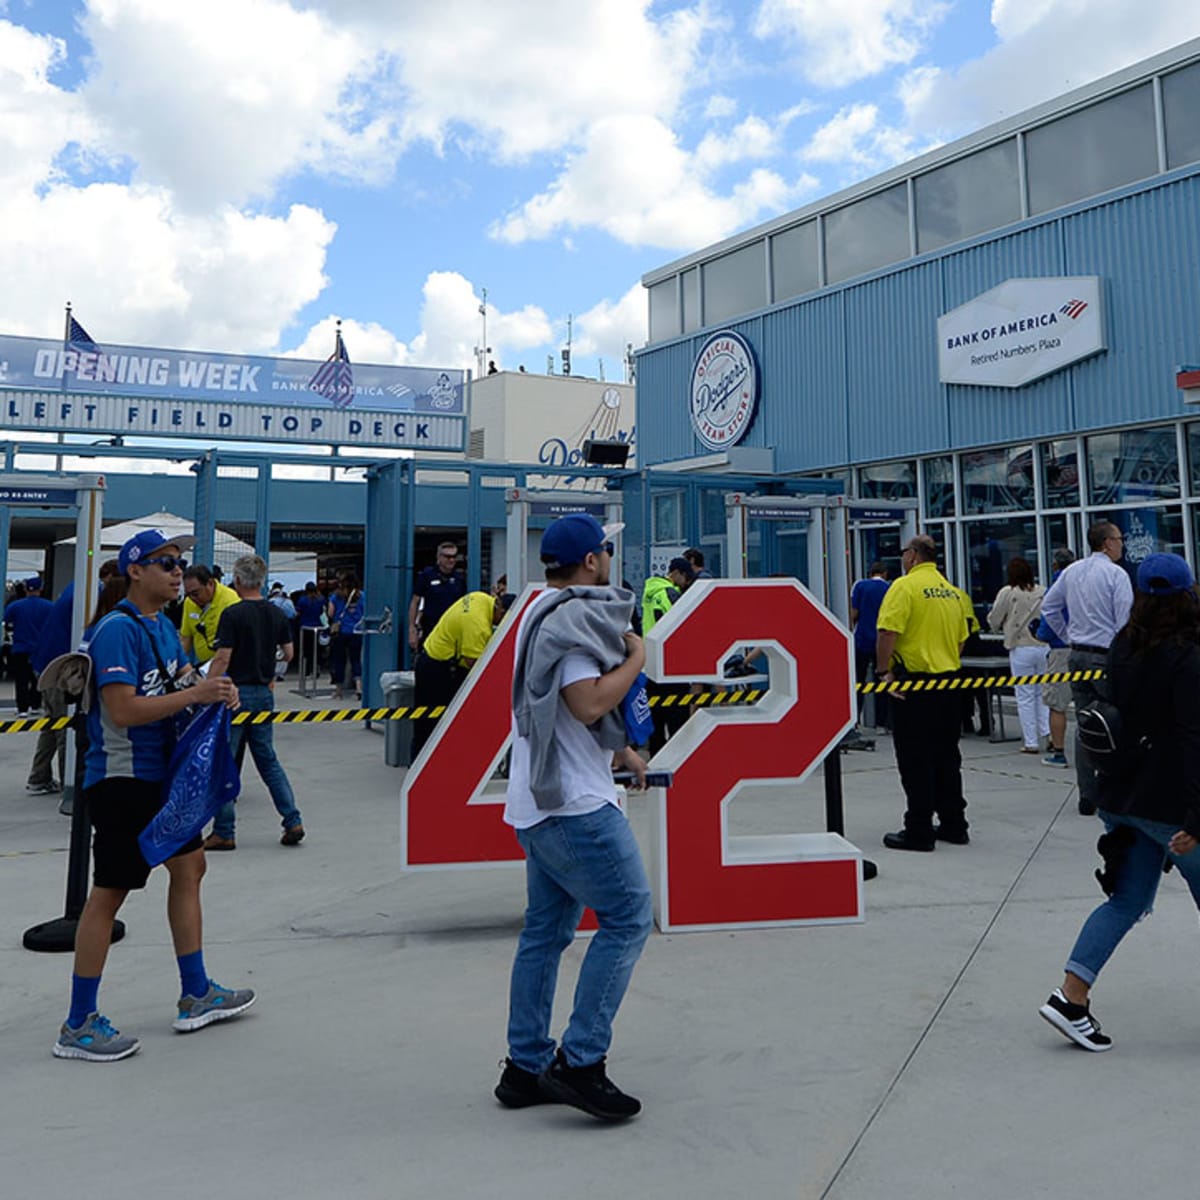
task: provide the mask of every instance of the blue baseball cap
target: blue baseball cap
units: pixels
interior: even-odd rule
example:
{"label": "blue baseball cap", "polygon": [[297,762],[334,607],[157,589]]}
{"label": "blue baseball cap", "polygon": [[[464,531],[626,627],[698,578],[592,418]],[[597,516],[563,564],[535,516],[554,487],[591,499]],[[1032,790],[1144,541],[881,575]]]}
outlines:
{"label": "blue baseball cap", "polygon": [[1139,564],[1137,572],[1137,588],[1139,592],[1160,596],[1178,594],[1193,589],[1196,583],[1191,570],[1185,559],[1173,553],[1156,553],[1148,556]]}
{"label": "blue baseball cap", "polygon": [[589,513],[571,513],[557,518],[544,531],[541,542],[540,555],[543,564],[551,569],[562,568],[581,564],[589,553],[599,553],[609,539],[624,528],[624,522],[603,526]]}
{"label": "blue baseball cap", "polygon": [[37,576],[27,578],[23,581],[26,589],[32,591],[37,591],[42,589],[43,585],[41,578]]}
{"label": "blue baseball cap", "polygon": [[192,548],[196,540],[194,536],[167,535],[161,530],[151,529],[142,531],[123,544],[118,555],[118,568],[122,575],[127,574],[129,567],[150,556],[156,551],[167,545],[177,546],[181,551]]}

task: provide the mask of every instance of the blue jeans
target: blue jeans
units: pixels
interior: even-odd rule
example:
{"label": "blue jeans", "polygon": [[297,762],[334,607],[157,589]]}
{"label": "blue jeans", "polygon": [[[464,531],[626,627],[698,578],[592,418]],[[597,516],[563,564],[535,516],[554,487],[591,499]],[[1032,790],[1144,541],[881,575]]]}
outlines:
{"label": "blue jeans", "polygon": [[[259,725],[248,722],[232,727],[231,747],[240,764],[244,743],[249,749],[261,778],[281,818],[284,830],[301,825],[302,821],[289,780],[276,755],[273,744],[273,726],[270,722]],[[239,689],[241,711],[249,714],[274,711],[273,691],[268,687],[257,685],[241,685]],[[215,819],[213,834],[230,840],[234,837],[236,820],[235,803],[231,801],[222,806]]]}
{"label": "blue jeans", "polygon": [[585,905],[595,910],[599,925],[582,962],[571,1016],[561,1044],[569,1066],[588,1066],[606,1056],[612,1037],[612,1024],[653,923],[651,895],[639,850],[624,813],[609,803],[595,812],[569,817],[551,817],[517,834],[527,858],[527,907],[511,976],[508,1040],[511,1060],[524,1070],[540,1073],[550,1065],[556,1050],[550,1027],[560,957],[573,939]]}
{"label": "blue jeans", "polygon": [[1098,814],[1109,832],[1121,825],[1133,828],[1136,837],[1117,873],[1117,890],[1107,901],[1092,912],[1081,930],[1066,966],[1066,971],[1075,975],[1091,986],[1124,935],[1145,915],[1149,915],[1162,876],[1164,861],[1170,859],[1184,880],[1200,909],[1200,848],[1185,856],[1172,855],[1167,849],[1170,838],[1179,830],[1179,826],[1100,810]]}

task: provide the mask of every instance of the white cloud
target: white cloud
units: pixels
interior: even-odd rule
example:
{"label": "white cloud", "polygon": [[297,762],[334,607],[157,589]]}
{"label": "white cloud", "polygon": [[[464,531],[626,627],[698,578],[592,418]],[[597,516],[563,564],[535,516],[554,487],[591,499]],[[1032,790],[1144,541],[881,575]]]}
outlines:
{"label": "white cloud", "polygon": [[358,178],[382,178],[390,169],[398,142],[387,116],[365,114],[352,85],[369,82],[378,65],[378,52],[312,10],[297,10],[283,0],[209,0],[203,5],[161,3],[157,0],[90,0],[80,26],[92,44],[92,70],[80,93],[103,132],[101,144],[109,154],[129,156],[141,181],[170,186],[182,203],[195,208],[267,195],[282,176],[307,167]]}
{"label": "white cloud", "polygon": [[718,120],[732,117],[738,110],[738,101],[734,97],[718,94],[711,95],[705,105],[704,115],[707,120]]}
{"label": "white cloud", "polygon": [[779,152],[779,131],[757,116],[749,116],[725,135],[713,133],[706,134],[697,147],[695,153],[696,166],[703,171],[712,170],[727,164],[770,157]]}
{"label": "white cloud", "polygon": [[575,318],[574,350],[577,356],[594,356],[623,363],[627,347],[631,342],[636,350],[646,343],[648,332],[648,305],[646,291],[640,282],[635,284],[615,303],[605,299]]}
{"label": "white cloud", "polygon": [[32,187],[46,179],[53,158],[70,139],[85,137],[90,126],[77,99],[49,82],[50,72],[65,59],[66,47],[59,39],[38,35],[0,18],[0,195]]}
{"label": "white cloud", "polygon": [[817,0],[763,0],[753,22],[753,34],[760,39],[781,38],[800,47],[800,67],[809,80],[826,87],[841,87],[899,64],[910,62],[922,51],[929,34],[952,7],[943,0]]}
{"label": "white cloud", "polygon": [[70,298],[85,326],[98,340],[233,350],[268,350],[277,344],[280,332],[323,289],[325,253],[336,227],[315,210],[295,204],[285,217],[260,216],[226,209],[204,216],[182,216],[172,211],[170,195],[161,189],[106,183],[80,188],[55,183],[41,194],[30,192],[0,197],[0,257],[5,263],[6,277],[20,285],[0,290],[0,329],[37,336],[54,336],[61,327],[63,303]]}
{"label": "white cloud", "polygon": [[[481,342],[482,326],[479,310],[482,301],[473,284],[458,272],[437,271],[429,273],[423,286],[419,330],[407,343],[379,324],[346,319],[342,322],[343,338],[352,361],[476,369],[475,347]],[[487,344],[492,350],[490,357],[503,367],[523,351],[540,347],[554,340],[553,324],[542,309],[531,305],[505,312],[489,302],[487,309]],[[333,352],[335,317],[330,314],[309,328],[301,344],[287,353],[292,356],[323,359]]]}
{"label": "white cloud", "polygon": [[1127,0],[993,0],[992,18],[1000,43],[985,54],[955,69],[942,69],[934,82],[910,102],[910,120],[914,131],[959,135],[996,121],[1189,40],[1199,32],[1194,0],[1139,0],[1135,12]]}
{"label": "white cloud", "polygon": [[[534,197],[493,227],[494,236],[516,243],[586,226],[599,227],[626,244],[685,249],[713,242],[750,223],[788,207],[817,186],[811,175],[789,182],[774,172],[759,167],[724,196],[714,189],[708,177],[709,165],[682,149],[674,132],[663,122],[646,116],[624,115],[602,119],[590,129],[582,150],[569,158],[563,171],[547,190]],[[715,138],[709,145],[713,161],[722,160],[721,142]]]}

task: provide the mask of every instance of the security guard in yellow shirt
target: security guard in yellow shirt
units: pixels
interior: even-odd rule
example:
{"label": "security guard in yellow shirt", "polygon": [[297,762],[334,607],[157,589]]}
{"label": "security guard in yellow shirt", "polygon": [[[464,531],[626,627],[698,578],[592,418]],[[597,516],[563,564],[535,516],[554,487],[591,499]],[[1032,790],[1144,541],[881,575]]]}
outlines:
{"label": "security guard in yellow shirt", "polygon": [[[907,801],[903,830],[883,836],[884,845],[895,850],[933,851],[938,840],[965,845],[969,840],[962,786],[959,741],[961,729],[960,692],[934,688],[892,693],[893,741],[898,768]],[[897,679],[934,682],[951,676],[960,669],[960,649],[969,632],[959,591],[936,569],[936,545],[931,537],[918,535],[909,540],[902,552],[903,577],[893,583],[882,601],[877,624],[877,674],[884,684]]]}
{"label": "security guard in yellow shirt", "polygon": [[[470,668],[482,654],[493,632],[516,597],[511,593],[495,597],[489,592],[470,592],[450,605],[427,636],[414,664],[414,705],[433,707],[450,704]],[[414,722],[412,745],[413,758],[419,753],[433,730],[434,720],[424,717]]]}

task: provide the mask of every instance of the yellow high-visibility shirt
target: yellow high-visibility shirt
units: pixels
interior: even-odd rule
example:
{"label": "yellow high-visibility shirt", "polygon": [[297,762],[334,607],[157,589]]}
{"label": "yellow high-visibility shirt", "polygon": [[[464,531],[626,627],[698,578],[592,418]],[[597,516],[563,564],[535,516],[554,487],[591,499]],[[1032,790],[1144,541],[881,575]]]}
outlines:
{"label": "yellow high-visibility shirt", "polygon": [[436,661],[475,660],[481,656],[493,632],[494,598],[490,593],[480,591],[469,593],[452,604],[441,617],[425,640],[423,648],[426,655]]}
{"label": "yellow high-visibility shirt", "polygon": [[215,645],[221,613],[227,608],[239,602],[240,598],[234,589],[217,581],[212,600],[203,610],[190,598],[185,600],[180,631],[181,637],[192,639],[192,651],[197,662],[202,664],[212,659],[216,651]]}
{"label": "yellow high-visibility shirt", "polygon": [[960,646],[969,634],[960,592],[944,578],[933,562],[920,562],[890,586],[882,601],[877,624],[878,630],[897,633],[893,662],[910,672],[929,673],[944,673],[958,670],[960,666]]}

